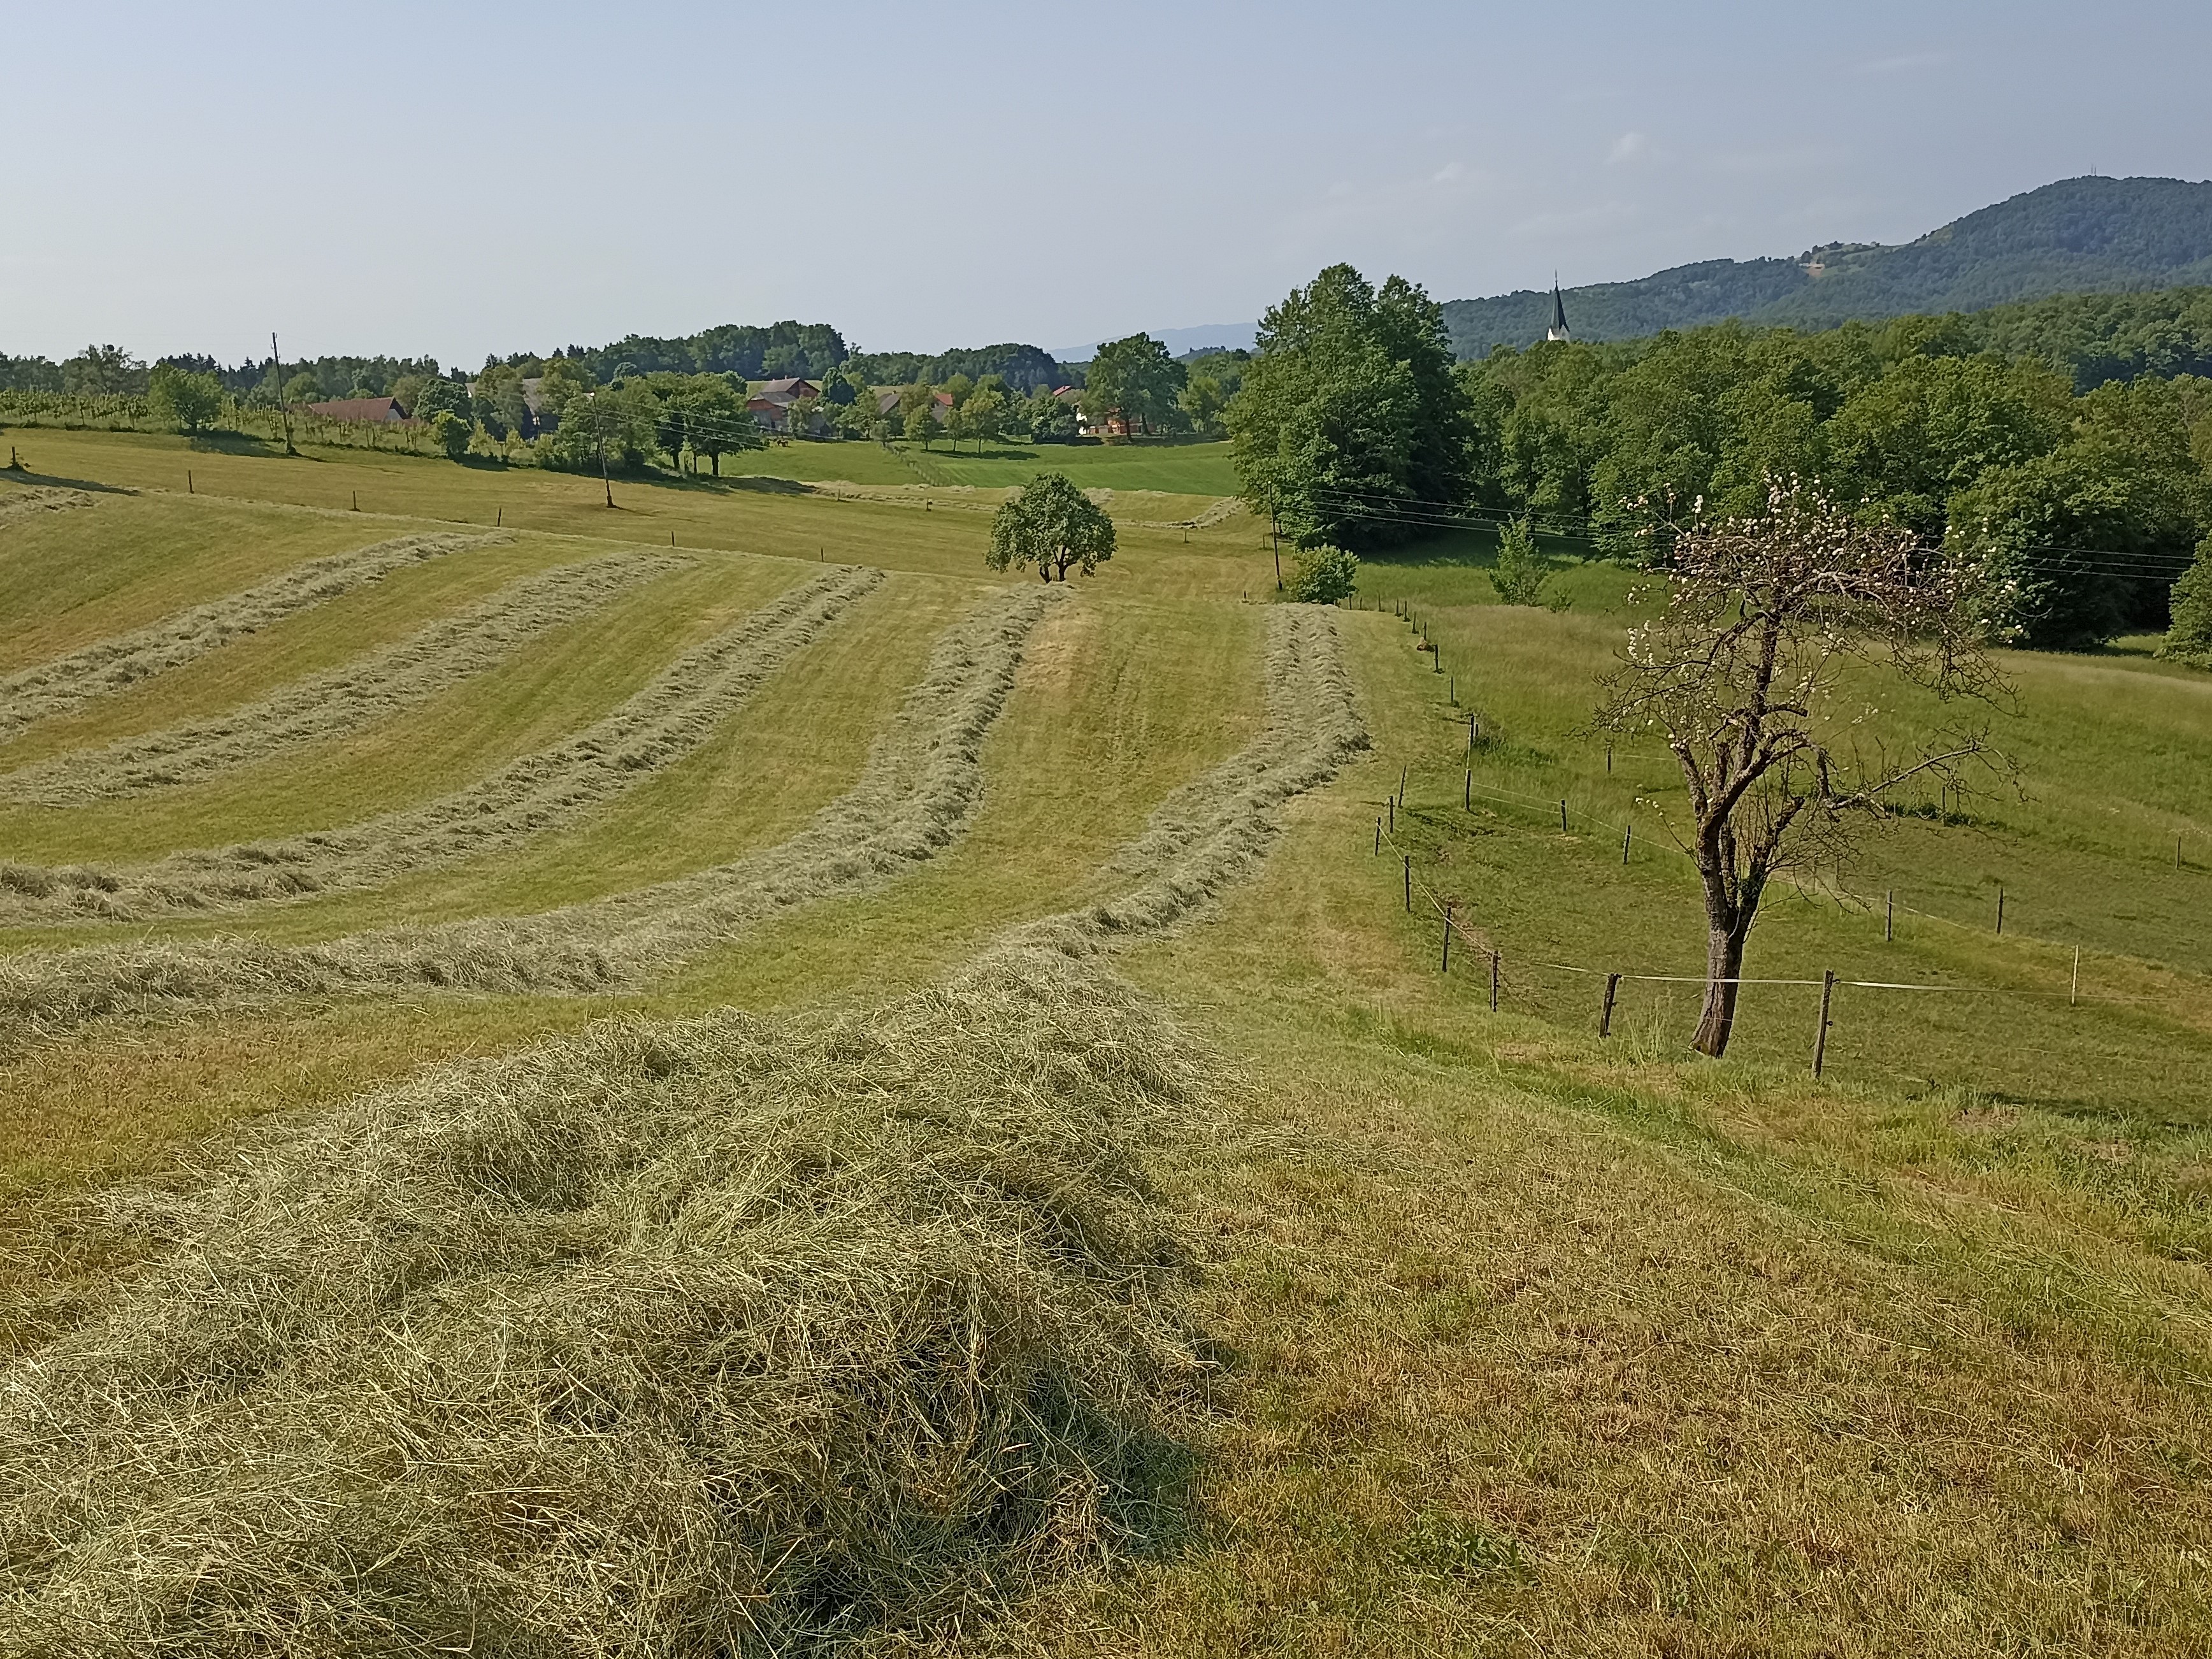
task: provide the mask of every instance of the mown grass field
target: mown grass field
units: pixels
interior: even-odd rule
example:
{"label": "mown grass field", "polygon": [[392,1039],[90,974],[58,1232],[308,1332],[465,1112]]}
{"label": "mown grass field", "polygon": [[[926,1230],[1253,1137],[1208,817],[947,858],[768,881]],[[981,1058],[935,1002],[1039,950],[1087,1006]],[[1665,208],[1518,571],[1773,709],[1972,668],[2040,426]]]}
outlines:
{"label": "mown grass field", "polygon": [[[1180,1129],[1139,1113],[1145,1176],[1185,1266],[1163,1295],[1196,1368],[1150,1407],[1146,1518],[1111,1548],[978,1556],[996,1616],[914,1628],[964,1653],[2197,1654],[2212,1639],[2212,680],[2131,653],[2007,659],[2017,703],[1995,717],[2022,787],[1909,820],[1860,862],[1777,900],[1753,939],[1752,973],[1955,988],[1839,991],[1825,1080],[1809,1077],[1814,990],[1753,987],[1727,1062],[1684,1054],[1698,988],[1632,980],[1601,1042],[1595,973],[1693,974],[1702,956],[1696,889],[1667,836],[1668,758],[1583,729],[1632,606],[1626,573],[1597,564],[1563,570],[1564,611],[1496,605],[1478,537],[1370,562],[1334,631],[1370,747],[1266,811],[1273,836],[1188,922],[1117,944],[1111,969],[1190,1037],[1204,1082]],[[456,522],[515,534],[391,574],[0,743],[0,772],[219,714],[593,550],[671,545],[684,562],[408,708],[152,794],[63,806],[0,801],[0,862],[118,864],[348,824],[447,795],[617,709],[674,659],[839,560],[890,572],[702,738],[576,817],[384,884],[197,915],[17,923],[0,933],[12,968],[92,945],[124,955],[221,939],[312,949],[396,927],[535,915],[766,855],[857,785],[947,629],[988,599],[982,475],[854,479],[913,501],[621,481],[610,514],[593,480],[362,455],[283,461],[135,436],[33,432],[22,446],[40,483],[86,490],[91,505],[0,520],[0,677],[48,661],[323,556]],[[0,1075],[0,1330],[20,1376],[127,1314],[172,1246],[85,1206],[167,1188],[277,1124],[314,1127],[365,1091],[538,1046],[611,1015],[796,1020],[800,1071],[900,1097],[847,1028],[961,978],[1041,917],[1092,915],[1141,881],[1148,822],[1197,816],[1279,725],[1266,690],[1279,641],[1267,538],[1247,516],[1126,511],[1116,559],[1036,622],[977,752],[974,804],[898,873],[774,914],[647,976],[589,991],[407,989],[130,1007],[61,1030],[13,1026]],[[1085,453],[1129,471],[1077,482],[1203,503],[1218,457],[1141,448]],[[1489,1012],[1487,961],[1463,944],[1440,973],[1438,925],[1374,837],[1403,775],[1397,834],[1419,878],[1501,957],[1503,1011]],[[1018,1064],[1018,999],[960,991],[947,1028]],[[1036,986],[1036,1020],[1077,1029],[1057,981]],[[1059,1077],[1075,1100],[1120,1035]],[[1881,697],[1888,730],[1917,730],[1930,711]],[[1428,626],[1437,659],[1389,608],[1405,599]]]}

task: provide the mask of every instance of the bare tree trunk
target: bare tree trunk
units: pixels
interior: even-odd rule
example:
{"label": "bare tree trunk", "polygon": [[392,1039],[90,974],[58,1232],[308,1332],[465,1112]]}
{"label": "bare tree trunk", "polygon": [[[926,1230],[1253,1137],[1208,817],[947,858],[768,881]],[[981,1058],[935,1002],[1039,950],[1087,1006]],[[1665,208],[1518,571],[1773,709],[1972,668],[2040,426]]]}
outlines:
{"label": "bare tree trunk", "polygon": [[1692,1044],[1697,1051],[1716,1058],[1723,1054],[1730,1039],[1740,988],[1740,979],[1747,929],[1732,920],[1728,924],[1715,923],[1709,932],[1708,974],[1705,1003]]}

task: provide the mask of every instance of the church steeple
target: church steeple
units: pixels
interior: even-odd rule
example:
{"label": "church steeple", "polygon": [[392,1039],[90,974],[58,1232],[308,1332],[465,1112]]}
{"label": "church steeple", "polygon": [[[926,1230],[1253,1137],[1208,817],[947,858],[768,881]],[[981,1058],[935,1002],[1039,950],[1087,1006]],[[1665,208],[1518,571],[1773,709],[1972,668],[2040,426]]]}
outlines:
{"label": "church steeple", "polygon": [[1546,335],[1547,341],[1564,343],[1572,339],[1565,309],[1556,272],[1553,290],[1553,314],[1551,325]]}

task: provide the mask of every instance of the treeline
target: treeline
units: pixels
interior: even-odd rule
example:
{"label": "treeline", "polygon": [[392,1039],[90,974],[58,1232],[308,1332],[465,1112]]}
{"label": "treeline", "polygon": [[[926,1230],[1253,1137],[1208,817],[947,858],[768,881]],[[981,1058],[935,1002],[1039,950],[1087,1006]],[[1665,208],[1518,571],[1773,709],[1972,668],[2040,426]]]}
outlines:
{"label": "treeline", "polygon": [[991,376],[1025,396],[1043,386],[1047,391],[1082,384],[1081,370],[1060,364],[1041,348],[1018,343],[1005,343],[975,349],[955,349],[933,355],[897,352],[855,354],[847,364],[849,370],[873,386],[903,386],[921,381],[939,386],[962,375],[975,383]]}
{"label": "treeline", "polygon": [[2166,626],[2170,589],[2212,526],[2212,379],[2142,375],[2079,392],[2065,373],[1986,349],[1970,318],[1911,318],[1808,334],[1727,324],[1616,345],[1544,343],[1452,367],[1441,308],[1396,277],[1377,291],[1348,267],[1334,267],[1267,313],[1257,358],[1226,413],[1247,496],[1305,544],[1369,550],[1422,535],[1468,510],[1531,524],[1613,557],[1651,557],[1670,524],[1753,510],[1775,478],[1809,479],[1870,519],[1902,525],[1983,574],[1993,617],[2014,637],[2040,647],[2083,647],[2130,629]]}

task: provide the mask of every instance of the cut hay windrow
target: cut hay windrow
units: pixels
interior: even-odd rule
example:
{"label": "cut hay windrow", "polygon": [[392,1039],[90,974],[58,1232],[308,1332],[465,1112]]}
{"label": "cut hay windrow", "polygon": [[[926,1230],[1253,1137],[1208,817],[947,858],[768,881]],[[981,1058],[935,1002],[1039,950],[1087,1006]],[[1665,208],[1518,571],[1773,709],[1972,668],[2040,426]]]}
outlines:
{"label": "cut hay windrow", "polygon": [[637,890],[531,916],[482,918],[365,932],[319,945],[282,947],[234,936],[23,952],[0,960],[0,1054],[100,1018],[257,1004],[298,995],[422,990],[580,993],[616,988],[684,961],[769,918],[809,903],[869,891],[935,856],[963,834],[983,796],[982,745],[1012,690],[1025,641],[1063,590],[1024,585],[994,593],[939,638],[924,674],[875,741],[860,780],[787,841],[742,860]]}
{"label": "cut hay windrow", "polygon": [[484,534],[416,534],[314,559],[249,588],[181,611],[146,627],[108,638],[47,662],[0,678],[0,738],[193,660],[246,635],[412,564],[512,538],[495,532]]}
{"label": "cut hay windrow", "polygon": [[1368,737],[1346,665],[1334,611],[1316,605],[1279,606],[1271,614],[1267,653],[1268,718],[1255,742],[1171,794],[1151,816],[1145,831],[1107,866],[1109,873],[1134,879],[1134,884],[1097,904],[1023,925],[1008,935],[1010,941],[1082,955],[1156,935],[1171,927],[1257,870],[1280,830],[1279,808],[1288,800],[1332,781],[1349,757],[1367,747]]}
{"label": "cut hay windrow", "polygon": [[94,506],[97,497],[94,492],[64,487],[40,486],[16,491],[0,497],[0,529],[46,513],[65,511]]}
{"label": "cut hay windrow", "polygon": [[402,876],[507,847],[575,819],[694,751],[774,673],[884,579],[880,570],[842,567],[799,584],[706,642],[682,654],[647,685],[596,723],[550,747],[511,762],[487,778],[430,802],[338,828],[216,849],[185,851],[139,867],[0,866],[0,922],[141,918],[167,914],[217,911],[381,884]]}
{"label": "cut hay windrow", "polygon": [[276,1654],[799,1655],[941,1640],[1058,1572],[1091,1565],[1159,1527],[1176,1461],[1171,1432],[1200,1372],[1176,1310],[1187,1250],[1140,1156],[1206,1111],[1206,1072],[1168,1024],[1109,975],[1048,952],[1000,951],[948,985],[858,1013],[768,1024],[732,1011],[684,1023],[613,1022],[503,1058],[453,1065],[213,1157],[201,1177],[123,1194],[91,1223],[135,1236],[150,1259],[106,1309],[0,1371],[0,1651],[64,1659],[258,1659]]}
{"label": "cut hay windrow", "polygon": [[424,703],[436,695],[507,659],[531,641],[605,608],[623,594],[690,562],[659,553],[621,553],[526,575],[465,611],[439,619],[386,648],[296,681],[211,717],[79,750],[0,775],[0,799],[56,806],[122,798],[199,781],[316,739],[355,731]]}

